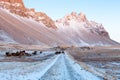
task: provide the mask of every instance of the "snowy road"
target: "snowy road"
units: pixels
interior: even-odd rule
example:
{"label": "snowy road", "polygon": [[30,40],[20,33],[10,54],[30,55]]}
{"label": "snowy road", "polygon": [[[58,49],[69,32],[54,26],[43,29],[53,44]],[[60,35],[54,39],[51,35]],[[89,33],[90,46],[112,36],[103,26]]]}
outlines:
{"label": "snowy road", "polygon": [[56,55],[46,60],[34,62],[4,62],[0,64],[0,79],[3,80],[104,80],[91,73],[85,70],[68,56],[65,53],[65,55],[63,54],[59,54],[61,55]]}

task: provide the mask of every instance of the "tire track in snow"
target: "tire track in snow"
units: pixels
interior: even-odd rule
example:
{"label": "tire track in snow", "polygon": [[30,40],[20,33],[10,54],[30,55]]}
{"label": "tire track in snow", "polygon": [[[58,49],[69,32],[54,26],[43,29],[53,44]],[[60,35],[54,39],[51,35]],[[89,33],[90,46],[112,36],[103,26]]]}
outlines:
{"label": "tire track in snow", "polygon": [[65,57],[65,63],[70,76],[71,76],[71,80],[83,80],[82,76],[81,76],[77,73],[75,73],[77,72],[73,69],[72,65],[75,65],[73,64],[71,65],[67,59]]}
{"label": "tire track in snow", "polygon": [[47,70],[49,71],[45,71],[47,72],[38,80],[91,80],[89,79],[94,80],[102,80],[102,79],[85,70],[81,70],[83,69],[79,66],[81,65],[76,64],[78,65],[75,64],[74,60],[70,59],[69,56],[68,56],[65,54],[66,55],[60,54],[60,56],[56,61],[53,66],[52,66]]}
{"label": "tire track in snow", "polygon": [[[5,80],[103,80],[98,78],[98,77],[87,71],[86,71],[79,66],[81,65],[76,64],[74,60],[72,60],[67,54],[63,55],[65,54],[62,54],[54,56],[54,58],[47,60],[46,61],[41,63],[39,62],[35,62],[29,63],[29,68],[28,65],[24,65],[22,69],[22,67],[16,67],[16,69],[12,70],[7,70],[7,75],[6,73],[6,69],[3,73],[3,70],[0,74],[0,76],[4,76],[4,79],[3,77],[0,79]],[[23,69],[24,67],[24,71]]]}
{"label": "tire track in snow", "polygon": [[[31,62],[14,62],[14,65],[13,65],[13,62],[11,63],[11,62],[8,62],[8,64],[7,64],[7,62],[5,64],[7,64],[6,66],[6,69],[3,70],[2,71],[0,71],[0,78],[1,78],[1,80],[39,80],[41,78],[41,76],[43,76],[46,73],[46,71],[48,71],[49,68],[50,68],[51,66],[54,65],[54,64],[60,56],[60,55],[57,55],[51,58],[52,58],[44,61],[44,62],[32,62],[32,63]],[[7,68],[9,68],[10,65],[13,65],[13,66],[10,67],[15,67],[14,69],[9,69],[9,70],[6,70]],[[7,65],[9,65],[8,67],[7,67]],[[16,63],[17,63],[17,64]]]}
{"label": "tire track in snow", "polygon": [[44,75],[45,76],[42,76],[40,80],[71,80],[71,78],[68,71],[64,60],[65,56],[66,55],[60,54],[60,57],[59,58],[54,64]]}

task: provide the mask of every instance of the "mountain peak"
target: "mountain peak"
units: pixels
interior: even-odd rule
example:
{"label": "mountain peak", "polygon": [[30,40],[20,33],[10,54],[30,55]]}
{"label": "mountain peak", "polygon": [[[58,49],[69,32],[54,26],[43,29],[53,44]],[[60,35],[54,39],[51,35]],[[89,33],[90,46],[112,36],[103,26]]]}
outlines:
{"label": "mountain peak", "polygon": [[86,15],[82,12],[78,14],[76,13],[78,12],[73,12],[69,15],[67,16],[71,16],[75,18],[76,19],[83,21],[83,22],[87,20]]}
{"label": "mountain peak", "polygon": [[103,24],[95,23],[97,22],[87,20],[86,15],[82,12],[78,14],[75,12],[71,12],[73,13],[69,14],[62,18],[56,21],[57,26],[58,25],[61,24],[63,24],[63,26],[69,26],[69,28],[72,27],[72,29],[76,27],[74,26],[78,26],[75,28],[79,28],[77,29],[81,28],[82,29],[83,28],[87,31],[92,33],[93,34],[99,35],[103,37],[103,36],[109,38],[109,34],[108,33],[104,28],[102,25]]}
{"label": "mountain peak", "polygon": [[4,8],[8,10],[12,13],[13,13],[22,17],[31,18],[36,21],[39,22],[41,22],[47,27],[56,29],[57,27],[55,25],[54,21],[44,13],[42,12],[35,12],[34,8],[30,9],[26,8],[24,5],[23,0],[0,0],[0,7]]}
{"label": "mountain peak", "polygon": [[15,4],[13,3],[18,3],[22,5],[23,7],[24,5],[22,0],[0,0],[1,1],[10,3]]}
{"label": "mountain peak", "polygon": [[21,0],[0,0],[1,1],[12,3],[23,3],[23,1]]}
{"label": "mountain peak", "polygon": [[87,19],[85,14],[81,12],[80,14],[79,12],[79,14],[75,12],[70,12],[72,13],[68,14],[62,18],[58,20],[56,20],[56,22],[63,23],[68,25],[70,22],[71,21],[80,22],[78,23],[83,22],[87,22]]}
{"label": "mountain peak", "polygon": [[87,20],[86,16],[82,11],[79,15],[82,21],[86,21]]}
{"label": "mountain peak", "polygon": [[75,12],[71,12],[70,16],[71,15],[72,16],[76,16],[79,15]]}

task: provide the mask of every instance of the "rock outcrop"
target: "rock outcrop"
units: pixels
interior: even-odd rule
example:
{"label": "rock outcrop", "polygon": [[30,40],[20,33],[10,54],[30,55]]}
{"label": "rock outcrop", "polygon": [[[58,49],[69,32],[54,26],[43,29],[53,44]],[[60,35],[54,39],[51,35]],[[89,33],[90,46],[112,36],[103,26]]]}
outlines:
{"label": "rock outcrop", "polygon": [[10,11],[10,12],[23,17],[31,18],[36,21],[39,22],[41,22],[47,27],[56,29],[57,27],[55,25],[53,20],[44,13],[42,12],[35,12],[35,10],[33,9],[29,9],[25,7],[22,0],[0,0],[0,7],[4,8]]}

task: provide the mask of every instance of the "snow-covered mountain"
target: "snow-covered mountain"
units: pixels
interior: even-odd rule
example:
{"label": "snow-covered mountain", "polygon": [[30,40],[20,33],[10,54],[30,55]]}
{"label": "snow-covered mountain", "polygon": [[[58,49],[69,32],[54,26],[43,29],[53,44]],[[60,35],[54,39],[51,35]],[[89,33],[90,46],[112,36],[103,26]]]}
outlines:
{"label": "snow-covered mountain", "polygon": [[66,27],[67,27],[78,30],[78,28],[82,29],[82,28],[89,32],[91,32],[91,33],[99,35],[104,37],[108,37],[109,38],[108,32],[106,31],[102,25],[102,24],[97,23],[93,21],[88,21],[84,13],[77,14],[76,12],[72,12],[71,14],[67,15],[63,18],[56,21],[57,26],[60,28],[62,28],[61,26],[63,26],[63,28]]}
{"label": "snow-covered mountain", "polygon": [[84,13],[77,14],[76,12],[72,12],[72,13],[67,15],[61,19],[57,20],[56,19],[56,24],[60,32],[61,33],[63,34],[64,32],[64,35],[68,36],[72,39],[78,43],[84,43],[94,45],[98,45],[111,44],[114,42],[112,41],[111,40],[108,33],[104,28],[102,25],[102,24],[97,23],[93,21],[89,21],[86,17]]}
{"label": "snow-covered mountain", "polygon": [[[79,46],[90,45],[115,45],[120,44],[110,39],[108,32],[106,31],[102,25],[103,24],[99,24],[93,21],[89,21],[83,13],[78,14],[74,12],[71,12],[73,13],[67,15],[61,19],[54,21],[44,13],[42,12],[35,12],[35,10],[33,9],[29,9],[25,8],[24,4],[23,4],[22,0],[0,0],[0,37],[0,41],[5,41],[18,43],[25,44],[33,44],[48,45],[52,46],[61,45],[75,45]],[[5,37],[2,36],[4,35]]]}

